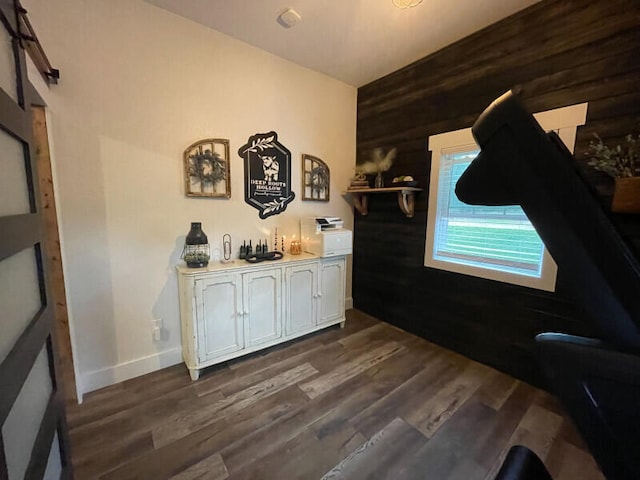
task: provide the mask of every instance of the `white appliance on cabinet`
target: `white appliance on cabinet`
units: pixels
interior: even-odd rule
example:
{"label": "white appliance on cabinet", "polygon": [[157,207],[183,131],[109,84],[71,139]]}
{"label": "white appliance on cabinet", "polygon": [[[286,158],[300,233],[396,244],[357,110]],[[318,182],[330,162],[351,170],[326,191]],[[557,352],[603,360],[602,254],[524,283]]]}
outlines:
{"label": "white appliance on cabinet", "polygon": [[337,217],[311,217],[301,219],[301,233],[302,247],[304,251],[321,257],[331,257],[352,254],[352,232],[343,228],[343,222],[341,218]]}

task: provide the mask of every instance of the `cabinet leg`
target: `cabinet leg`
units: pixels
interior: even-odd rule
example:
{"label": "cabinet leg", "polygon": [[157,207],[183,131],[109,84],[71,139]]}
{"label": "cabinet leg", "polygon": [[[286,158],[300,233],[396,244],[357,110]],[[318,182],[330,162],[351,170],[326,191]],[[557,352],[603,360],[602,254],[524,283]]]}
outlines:
{"label": "cabinet leg", "polygon": [[345,326],[346,321],[342,321],[341,323],[340,321],[340,328],[344,328]]}
{"label": "cabinet leg", "polygon": [[189,369],[190,376],[193,382],[199,379],[200,371],[199,369]]}

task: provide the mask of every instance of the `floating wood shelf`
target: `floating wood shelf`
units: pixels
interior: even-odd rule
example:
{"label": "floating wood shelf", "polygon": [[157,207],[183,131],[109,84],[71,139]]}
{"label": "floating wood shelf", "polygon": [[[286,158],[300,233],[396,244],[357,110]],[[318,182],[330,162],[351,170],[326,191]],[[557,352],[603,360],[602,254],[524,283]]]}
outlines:
{"label": "floating wood shelf", "polygon": [[368,194],[374,194],[396,192],[397,194],[399,207],[408,218],[412,218],[414,214],[415,196],[415,192],[423,191],[421,188],[411,187],[390,187],[386,188],[373,188],[347,189],[346,193],[350,194],[352,198],[354,207],[362,215],[368,215]]}

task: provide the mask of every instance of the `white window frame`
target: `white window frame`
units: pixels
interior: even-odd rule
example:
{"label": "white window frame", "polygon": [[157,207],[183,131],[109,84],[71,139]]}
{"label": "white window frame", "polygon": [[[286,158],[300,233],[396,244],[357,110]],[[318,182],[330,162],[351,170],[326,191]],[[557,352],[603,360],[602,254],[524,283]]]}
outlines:
{"label": "white window frame", "polygon": [[[545,247],[543,254],[541,277],[526,276],[477,266],[467,265],[433,258],[434,241],[437,219],[437,203],[441,156],[443,152],[460,149],[478,150],[479,148],[474,139],[470,128],[430,136],[428,140],[429,149],[432,153],[432,157],[426,235],[424,266],[497,281],[554,292],[555,288],[557,272],[557,265]],[[584,103],[538,113],[533,115],[545,131],[554,130],[572,154],[574,152],[577,127],[585,124],[588,104]]]}

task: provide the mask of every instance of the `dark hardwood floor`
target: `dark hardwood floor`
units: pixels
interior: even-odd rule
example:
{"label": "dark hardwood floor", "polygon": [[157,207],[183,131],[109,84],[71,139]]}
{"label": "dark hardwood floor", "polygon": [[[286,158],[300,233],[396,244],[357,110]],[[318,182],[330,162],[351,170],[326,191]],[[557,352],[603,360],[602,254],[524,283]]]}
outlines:
{"label": "dark hardwood floor", "polygon": [[524,444],[539,454],[556,480],[604,478],[556,400],[547,393],[377,320],[357,310],[349,310],[345,329],[333,328],[261,353],[205,370],[199,381],[193,383],[182,364],[88,394],[83,404],[70,406],[68,412],[74,470],[76,479],[315,479],[492,479],[511,444]]}

